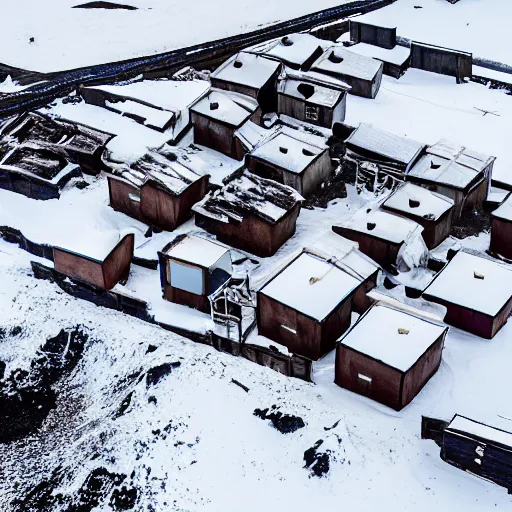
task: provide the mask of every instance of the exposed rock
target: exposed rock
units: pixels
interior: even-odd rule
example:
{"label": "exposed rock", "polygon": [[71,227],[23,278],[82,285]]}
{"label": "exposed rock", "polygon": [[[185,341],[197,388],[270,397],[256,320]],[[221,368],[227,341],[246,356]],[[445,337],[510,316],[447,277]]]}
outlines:
{"label": "exposed rock", "polygon": [[132,391],[124,398],[115,414],[115,418],[121,417],[127,410],[131,404],[132,397],[133,395],[133,391]]}
{"label": "exposed rock", "polygon": [[306,450],[304,454],[305,467],[309,469],[312,476],[322,477],[327,474],[330,468],[330,456],[328,450],[324,452],[319,452],[318,449],[323,443],[323,440],[318,440],[314,446]]}
{"label": "exposed rock", "polygon": [[292,433],[305,426],[303,419],[297,416],[285,414],[277,410],[276,406],[273,406],[269,413],[269,408],[263,410],[255,408],[254,415],[266,420],[271,420],[273,427],[283,434]]}
{"label": "exposed rock", "polygon": [[164,377],[170,374],[172,370],[179,367],[181,364],[179,361],[177,362],[164,363],[158,366],[152,368],[147,372],[146,379],[146,383],[147,387],[155,385]]}
{"label": "exposed rock", "polygon": [[115,510],[120,511],[132,510],[136,505],[138,496],[138,492],[136,488],[123,486],[121,489],[114,489],[111,498],[110,502],[110,506]]}

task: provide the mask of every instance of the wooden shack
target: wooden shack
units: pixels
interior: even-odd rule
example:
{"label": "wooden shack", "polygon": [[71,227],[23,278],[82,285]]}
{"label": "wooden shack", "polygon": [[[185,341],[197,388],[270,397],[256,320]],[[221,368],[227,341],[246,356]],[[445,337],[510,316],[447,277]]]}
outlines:
{"label": "wooden shack", "polygon": [[414,41],[411,41],[411,67],[421,69],[427,71],[456,77],[457,83],[462,83],[467,79],[472,78],[472,54],[465,52]]}
{"label": "wooden shack", "polygon": [[357,243],[342,237],[331,231],[329,231],[317,239],[304,250],[309,253],[320,257],[331,262],[361,282],[353,294],[352,307],[353,311],[362,314],[373,304],[373,300],[369,298],[367,294],[377,285],[377,281],[380,269],[379,265],[359,250]]}
{"label": "wooden shack", "polygon": [[248,103],[236,102],[229,96],[219,91],[212,91],[192,106],[190,110],[191,120],[194,127],[194,142],[211,148],[237,160],[242,160],[245,153],[244,148],[239,139],[235,137],[235,132],[255,114],[256,108],[250,108]]}
{"label": "wooden shack", "polygon": [[332,174],[332,167],[328,149],[325,145],[321,147],[308,142],[308,138],[300,135],[298,132],[296,136],[289,132],[278,131],[272,136],[266,139],[250,153],[246,155],[245,164],[250,171],[264,178],[273,180],[288,186],[298,191],[301,195],[306,196],[311,193],[322,183],[329,179]]}
{"label": "wooden shack", "polygon": [[396,45],[396,27],[392,27],[380,26],[365,22],[358,21],[357,19],[350,19],[349,23],[350,39],[357,43],[364,43],[386,49],[393,49]]}
{"label": "wooden shack", "polygon": [[80,93],[87,103],[105,108],[126,117],[155,130],[169,133],[169,141],[177,141],[190,125],[189,108],[210,89],[210,84],[204,80],[188,80],[184,81],[170,80],[141,80],[136,82],[125,82],[118,84],[89,86],[80,88]]}
{"label": "wooden shack", "polygon": [[192,216],[192,206],[205,196],[208,185],[208,175],[200,174],[183,159],[179,160],[177,154],[171,146],[165,145],[157,150],[151,150],[129,167],[112,170],[108,177],[110,205],[114,210],[124,213],[153,227],[168,231],[172,231]]}
{"label": "wooden shack", "polygon": [[127,280],[129,275],[130,266],[134,250],[134,235],[130,233],[122,236],[118,233],[111,233],[94,240],[82,240],[73,242],[67,248],[59,247],[53,247],[53,256],[55,270],[71,278],[103,290],[110,290],[119,282]]}
{"label": "wooden shack", "polygon": [[512,260],[512,195],[510,195],[506,201],[491,214],[492,221],[491,228],[491,235],[490,250],[494,253],[508,260]]}
{"label": "wooden shack", "polygon": [[278,96],[277,113],[286,115],[298,120],[331,129],[335,123],[341,123],[345,120],[346,106],[346,98],[349,87],[344,86],[343,82],[331,83],[312,78],[311,75],[304,74],[296,76],[290,74],[278,82]]}
{"label": "wooden shack", "polygon": [[292,188],[257,176],[246,171],[239,177],[234,178],[221,189],[208,194],[205,199],[193,207],[196,225],[215,235],[219,241],[261,257],[271,256],[295,233],[296,221],[300,211],[302,197]]}
{"label": "wooden shack", "polygon": [[447,308],[445,322],[456,327],[484,338],[491,339],[507,321],[512,309],[512,269],[501,263],[464,252],[458,252],[448,264],[442,269],[425,290],[422,295],[424,299],[441,304]]}
{"label": "wooden shack", "polygon": [[304,33],[295,33],[248,48],[244,52],[254,53],[272,59],[280,61],[291,69],[307,71],[310,67],[323,53],[323,47],[326,42],[310,34]]}
{"label": "wooden shack", "polygon": [[383,267],[389,269],[396,265],[399,253],[403,246],[421,235],[423,229],[421,225],[407,218],[383,211],[377,210],[368,212],[364,211],[359,212],[345,222],[331,226],[334,232],[350,240],[357,242],[361,251]]}
{"label": "wooden shack", "polygon": [[252,97],[256,99],[264,112],[268,112],[275,111],[276,99],[276,91],[277,81],[281,68],[280,62],[247,52],[240,52],[229,59],[225,62],[211,74],[210,79],[213,87],[220,89],[238,93]]}
{"label": "wooden shack", "polygon": [[383,70],[383,63],[372,58],[359,55],[350,51],[342,46],[334,46],[327,49],[319,59],[313,63],[311,70],[328,75],[333,76],[347,83],[351,88],[349,92],[352,94],[368,98],[375,98],[379,90],[382,78]]}
{"label": "wooden shack", "polygon": [[285,267],[259,290],[257,298],[257,322],[259,334],[287,347],[289,351],[316,361],[335,347],[336,340],[350,325],[353,295],[360,284],[358,280],[325,259],[303,252]]}
{"label": "wooden shack", "polygon": [[335,383],[344,388],[382,403],[396,410],[400,410],[410,403],[439,368],[441,361],[444,342],[448,328],[407,312],[383,304],[377,303],[366,312],[338,342],[336,350],[335,375]]}
{"label": "wooden shack", "polygon": [[383,203],[382,208],[387,211],[397,214],[410,219],[420,224],[423,228],[422,236],[426,245],[430,249],[436,247],[449,236],[451,230],[453,219],[454,202],[450,198],[430,191],[424,188],[408,183],[401,186]]}
{"label": "wooden shack", "polygon": [[512,465],[512,433],[456,414],[450,422],[432,418],[422,417],[422,430],[421,435],[422,439],[433,439],[440,447],[442,460],[462,470],[506,488],[509,494],[512,494],[512,473],[510,469]]}
{"label": "wooden shack", "polygon": [[185,305],[206,313],[211,313],[209,296],[216,291],[231,277],[232,271],[231,256],[228,248],[214,241],[196,236],[190,236],[180,235],[166,246],[158,253],[161,285],[164,299],[179,304]]}
{"label": "wooden shack", "polygon": [[79,166],[68,162],[65,157],[60,154],[33,144],[27,143],[13,148],[7,151],[0,160],[0,188],[24,195],[30,198],[41,200],[58,199],[64,186],[73,178],[82,176]]}
{"label": "wooden shack", "polygon": [[495,157],[484,155],[445,140],[441,140],[433,146],[429,146],[414,166],[410,168],[405,177],[409,181],[450,198],[454,201],[454,219],[458,219],[463,210],[480,209],[487,196],[490,184]]}

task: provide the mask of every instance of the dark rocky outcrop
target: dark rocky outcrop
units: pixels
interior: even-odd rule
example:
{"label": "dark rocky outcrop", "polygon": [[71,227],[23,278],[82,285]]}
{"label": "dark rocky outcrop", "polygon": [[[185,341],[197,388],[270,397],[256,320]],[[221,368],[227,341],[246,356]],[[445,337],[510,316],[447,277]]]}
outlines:
{"label": "dark rocky outcrop", "polygon": [[321,445],[323,444],[324,440],[318,440],[314,446],[306,450],[304,454],[305,467],[309,469],[312,476],[321,477],[325,476],[329,472],[330,466],[330,456],[328,450],[324,452],[318,450]]}
{"label": "dark rocky outcrop", "polygon": [[292,433],[305,426],[303,419],[297,416],[286,414],[284,414],[278,410],[275,405],[270,409],[255,409],[253,414],[258,417],[265,420],[271,420],[273,427],[283,434]]}
{"label": "dark rocky outcrop", "polygon": [[179,361],[177,362],[164,363],[158,366],[152,368],[147,372],[146,379],[146,383],[147,387],[155,385],[164,377],[168,375],[175,369],[182,365]]}

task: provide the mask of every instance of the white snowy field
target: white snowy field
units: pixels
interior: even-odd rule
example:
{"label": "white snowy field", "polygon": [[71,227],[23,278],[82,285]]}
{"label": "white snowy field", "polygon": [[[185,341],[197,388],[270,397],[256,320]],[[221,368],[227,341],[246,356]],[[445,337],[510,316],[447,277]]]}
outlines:
{"label": "white snowy field", "polygon": [[115,0],[114,3],[136,7],[137,10],[76,9],[72,6],[84,4],[89,0],[53,0],[47,3],[36,0],[3,1],[0,10],[2,29],[0,33],[0,63],[32,71],[45,72],[59,71],[160,53],[253,31],[270,25],[347,3],[349,0],[318,0],[313,3],[307,0],[288,0],[277,2],[266,0],[255,2],[248,0],[185,1],[181,0]]}
{"label": "white snowy field", "polygon": [[455,4],[451,4],[446,0],[398,0],[389,6],[360,17],[360,20],[379,25],[397,27],[397,35],[413,40],[473,53],[474,57],[489,59],[512,65],[512,57],[510,50],[509,26],[512,15],[512,3],[508,0],[461,0]]}

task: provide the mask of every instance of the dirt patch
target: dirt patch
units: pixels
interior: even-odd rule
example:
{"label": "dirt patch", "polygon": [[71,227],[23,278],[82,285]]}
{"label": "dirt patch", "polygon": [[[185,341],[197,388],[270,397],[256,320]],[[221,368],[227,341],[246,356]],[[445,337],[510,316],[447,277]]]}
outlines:
{"label": "dirt patch", "polygon": [[72,8],[91,9],[103,9],[116,10],[114,9],[123,10],[137,10],[138,8],[134,6],[103,1],[94,1],[74,6]]}
{"label": "dirt patch", "polygon": [[472,236],[476,236],[485,231],[489,231],[491,227],[491,213],[480,210],[470,210],[466,211],[463,211],[461,216],[452,227],[451,235],[459,239],[463,239]]}
{"label": "dirt patch", "polygon": [[278,410],[275,405],[270,409],[268,408],[263,410],[255,408],[254,415],[262,419],[271,421],[274,428],[275,428],[280,432],[284,434],[292,433],[305,426],[303,419],[297,416],[286,414],[284,414]]}

